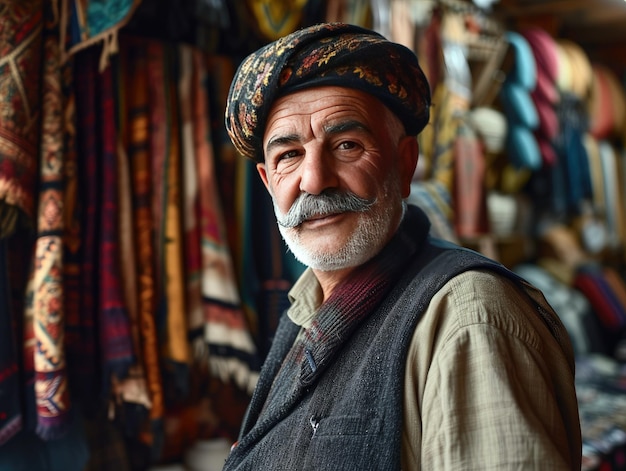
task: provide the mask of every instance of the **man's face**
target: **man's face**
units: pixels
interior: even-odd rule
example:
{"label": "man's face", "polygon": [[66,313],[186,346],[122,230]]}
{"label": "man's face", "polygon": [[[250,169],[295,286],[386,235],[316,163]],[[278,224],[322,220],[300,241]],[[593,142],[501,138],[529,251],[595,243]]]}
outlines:
{"label": "man's face", "polygon": [[265,162],[256,166],[272,197],[281,233],[295,256],[303,263],[317,270],[328,271],[357,266],[373,257],[393,235],[401,217],[403,197],[409,196],[410,183],[417,160],[417,144],[415,138],[404,136],[402,124],[381,102],[370,95],[356,90],[337,87],[320,87],[293,93],[276,100],[268,117],[263,143]]}

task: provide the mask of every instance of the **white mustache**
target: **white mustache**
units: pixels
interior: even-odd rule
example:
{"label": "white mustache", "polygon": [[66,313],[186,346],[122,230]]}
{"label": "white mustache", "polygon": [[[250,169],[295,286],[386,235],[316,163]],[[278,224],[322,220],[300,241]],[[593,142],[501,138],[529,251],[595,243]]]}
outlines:
{"label": "white mustache", "polygon": [[314,216],[323,216],[345,212],[362,212],[367,210],[376,202],[375,198],[369,199],[360,197],[350,192],[341,192],[334,190],[329,190],[317,195],[305,193],[300,194],[289,210],[286,214],[282,214],[278,211],[275,211],[277,219],[279,225],[287,228],[296,227],[306,220]]}

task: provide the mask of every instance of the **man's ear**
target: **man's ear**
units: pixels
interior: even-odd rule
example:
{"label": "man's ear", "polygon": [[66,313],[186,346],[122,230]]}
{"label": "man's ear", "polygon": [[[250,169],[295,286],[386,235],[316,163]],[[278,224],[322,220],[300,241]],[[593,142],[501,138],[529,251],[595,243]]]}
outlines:
{"label": "man's ear", "polygon": [[257,163],[256,166],[257,171],[261,178],[267,190],[271,193],[270,190],[268,178],[265,163]]}
{"label": "man's ear", "polygon": [[404,136],[401,140],[398,146],[398,161],[401,182],[402,198],[407,198],[410,193],[410,185],[415,172],[419,156],[419,145],[416,136]]}

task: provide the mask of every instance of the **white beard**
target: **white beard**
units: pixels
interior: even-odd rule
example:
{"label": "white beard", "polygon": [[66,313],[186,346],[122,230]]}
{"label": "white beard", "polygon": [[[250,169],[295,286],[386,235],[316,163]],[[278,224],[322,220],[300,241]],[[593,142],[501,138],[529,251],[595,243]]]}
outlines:
{"label": "white beard", "polygon": [[[390,228],[395,213],[391,209],[393,204],[402,204],[400,192],[397,178],[391,175],[384,184],[384,197],[380,199],[368,210],[358,214],[357,228],[350,235],[346,244],[336,250],[331,252],[315,247],[313,243],[304,244],[301,240],[299,227],[290,228],[279,225],[279,231],[295,258],[305,265],[319,271],[330,271],[359,266],[374,257],[383,247],[390,237],[390,235],[396,228]],[[275,213],[280,214],[279,210],[274,202]]]}

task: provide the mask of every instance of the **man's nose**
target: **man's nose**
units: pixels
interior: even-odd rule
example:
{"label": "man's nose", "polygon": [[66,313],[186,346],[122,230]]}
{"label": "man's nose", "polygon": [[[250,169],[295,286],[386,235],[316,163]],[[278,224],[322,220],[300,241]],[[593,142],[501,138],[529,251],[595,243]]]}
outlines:
{"label": "man's nose", "polygon": [[300,190],[307,193],[317,195],[323,192],[325,189],[337,187],[338,181],[334,160],[331,154],[322,149],[316,148],[317,149],[308,150],[302,162],[300,180]]}

